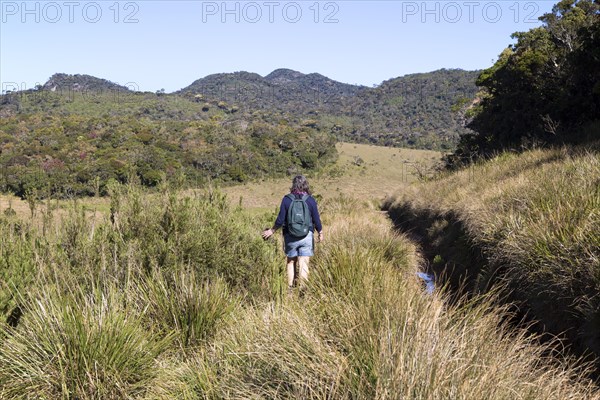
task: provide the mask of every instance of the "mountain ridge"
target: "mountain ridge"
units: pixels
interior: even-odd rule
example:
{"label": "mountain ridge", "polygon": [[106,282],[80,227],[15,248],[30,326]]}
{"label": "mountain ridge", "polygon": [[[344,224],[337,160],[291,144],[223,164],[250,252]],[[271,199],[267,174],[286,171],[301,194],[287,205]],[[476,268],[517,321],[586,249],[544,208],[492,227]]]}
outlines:
{"label": "mountain ridge", "polygon": [[180,171],[188,182],[204,182],[208,179],[223,182],[243,182],[253,178],[280,176],[327,167],[336,157],[335,143],[341,141],[446,151],[451,151],[461,134],[467,131],[459,116],[461,107],[470,103],[476,92],[475,80],[478,73],[459,70],[446,70],[391,79],[374,88],[343,84],[316,73],[306,74],[280,68],[266,78],[254,73],[215,74],[194,82],[195,86],[183,93],[145,92],[124,90],[124,86],[87,75],[54,74],[44,86],[19,93],[11,93],[0,97],[0,165],[5,173],[0,175],[0,188],[22,197],[34,190],[46,196],[95,195],[104,192],[111,179],[125,183],[134,177],[146,186],[157,186],[164,174],[172,176]]}
{"label": "mountain ridge", "polygon": [[[199,83],[206,81],[214,81],[221,82],[229,78],[243,79],[252,82],[264,81],[269,83],[282,85],[293,83],[304,82],[308,80],[319,80],[325,82],[329,85],[333,84],[358,90],[373,89],[378,88],[387,83],[412,77],[424,76],[429,74],[442,73],[449,71],[461,71],[469,73],[478,73],[482,71],[478,70],[467,70],[459,68],[443,68],[425,72],[418,72],[401,75],[384,80],[378,85],[374,87],[370,87],[365,85],[345,83],[328,77],[317,72],[305,73],[287,68],[278,68],[263,76],[255,72],[245,71],[225,72],[209,74],[199,78],[183,88],[170,92],[164,94],[177,94],[182,92],[191,90]],[[120,84],[107,79],[86,74],[71,74],[56,72],[41,86],[43,90],[50,90],[55,86],[63,88],[69,86],[77,85],[80,87],[84,86],[88,89],[94,89],[102,86],[106,88],[125,90],[132,92],[146,92],[148,91],[133,90],[129,87]]]}
{"label": "mountain ridge", "polygon": [[[94,91],[127,93],[129,97],[118,96],[117,101],[129,100],[140,105],[134,113],[154,119],[194,120],[202,117],[206,110],[217,109],[236,115],[233,119],[248,120],[255,118],[313,126],[332,134],[339,140],[399,147],[423,148],[451,151],[461,135],[470,132],[465,126],[465,111],[476,96],[478,89],[475,82],[481,71],[467,71],[460,69],[442,69],[430,72],[409,74],[389,79],[374,87],[342,83],[315,72],[307,74],[287,68],[278,68],[264,76],[253,72],[241,71],[208,75],[175,92],[169,93],[160,90],[155,93],[132,90],[108,80],[87,75],[54,74],[41,88],[43,95],[59,87],[71,93],[81,91],[82,95]],[[19,95],[0,99],[0,116],[27,110],[17,104]],[[64,103],[46,101],[35,105],[38,109],[72,112],[75,107],[65,110]],[[165,109],[163,101],[152,105],[162,95],[184,102],[172,101],[169,110]],[[129,113],[126,108],[105,107],[113,114]],[[141,95],[150,103],[142,105]]]}
{"label": "mountain ridge", "polygon": [[95,91],[102,90],[106,90],[131,91],[128,87],[120,85],[117,83],[90,75],[84,74],[77,74],[55,73],[42,85],[42,89],[51,91],[62,90],[67,90],[80,91],[91,90]]}

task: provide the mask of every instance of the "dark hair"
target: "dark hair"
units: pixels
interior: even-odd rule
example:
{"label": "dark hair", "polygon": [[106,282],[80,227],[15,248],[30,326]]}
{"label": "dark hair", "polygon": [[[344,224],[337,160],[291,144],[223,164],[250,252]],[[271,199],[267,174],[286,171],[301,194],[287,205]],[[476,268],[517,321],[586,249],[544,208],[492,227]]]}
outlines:
{"label": "dark hair", "polygon": [[309,185],[307,179],[302,175],[298,175],[293,178],[292,185],[290,189],[290,193],[297,192],[304,192],[310,195],[311,193]]}

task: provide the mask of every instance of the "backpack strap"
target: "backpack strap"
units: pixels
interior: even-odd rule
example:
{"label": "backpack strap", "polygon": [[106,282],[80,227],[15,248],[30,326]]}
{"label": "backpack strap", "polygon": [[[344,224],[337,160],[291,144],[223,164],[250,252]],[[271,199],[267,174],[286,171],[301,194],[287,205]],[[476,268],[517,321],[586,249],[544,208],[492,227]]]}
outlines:
{"label": "backpack strap", "polygon": [[[292,193],[288,193],[288,194],[284,196],[286,197],[293,201],[296,200],[296,195]],[[301,200],[306,201],[308,199],[309,195],[307,194],[303,194],[301,198]]]}
{"label": "backpack strap", "polygon": [[314,225],[312,215],[312,213],[310,213],[310,208],[307,202],[307,200],[309,197],[309,195],[308,194],[304,194],[302,197],[302,202],[303,200],[306,205],[306,207],[308,207],[310,215],[310,226],[311,230],[314,230]]}

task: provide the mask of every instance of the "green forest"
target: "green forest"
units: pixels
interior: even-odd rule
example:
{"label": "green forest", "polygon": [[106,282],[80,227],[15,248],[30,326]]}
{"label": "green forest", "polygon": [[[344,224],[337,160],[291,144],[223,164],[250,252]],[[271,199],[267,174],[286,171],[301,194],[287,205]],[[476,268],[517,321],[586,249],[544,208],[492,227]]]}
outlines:
{"label": "green forest", "polygon": [[45,84],[29,90],[4,94],[0,99],[0,191],[23,197],[60,197],[105,195],[109,182],[138,182],[147,187],[153,187],[165,180],[181,186],[199,187],[209,182],[232,183],[322,169],[336,160],[335,143],[340,140],[356,142],[429,149],[452,149],[465,129],[462,125],[460,111],[476,91],[474,84],[476,73],[457,70],[445,70],[393,79],[374,89],[340,83],[318,74],[308,74],[282,69],[265,76],[244,72],[210,75],[175,93],[137,92],[103,79],[85,75],[54,74]]}
{"label": "green forest", "polygon": [[[69,101],[58,95],[51,94],[40,99],[37,93],[29,93],[21,96],[21,106],[36,111],[16,114],[2,119],[0,123],[1,166],[0,189],[24,197],[31,195],[61,197],[104,195],[109,182],[139,182],[144,186],[153,187],[165,180],[188,186],[202,186],[208,182],[243,182],[251,178],[280,176],[306,169],[313,169],[335,160],[335,141],[333,137],[301,122],[281,120],[276,123],[260,116],[250,120],[240,120],[231,117],[233,111],[210,105],[210,110],[202,111],[205,106],[176,97],[123,93],[119,102],[113,103],[108,93],[96,103],[90,103],[78,92],[76,101]],[[105,110],[109,101],[118,111]]]}
{"label": "green forest", "polygon": [[562,0],[554,6],[552,12],[541,16],[542,26],[525,32],[513,33],[516,43],[503,50],[495,64],[481,73],[476,81],[480,89],[475,106],[469,111],[472,118],[468,125],[474,132],[462,136],[455,153],[447,158],[449,165],[457,165],[477,159],[490,157],[502,150],[518,151],[538,146],[589,143],[600,138],[600,2],[591,0]]}

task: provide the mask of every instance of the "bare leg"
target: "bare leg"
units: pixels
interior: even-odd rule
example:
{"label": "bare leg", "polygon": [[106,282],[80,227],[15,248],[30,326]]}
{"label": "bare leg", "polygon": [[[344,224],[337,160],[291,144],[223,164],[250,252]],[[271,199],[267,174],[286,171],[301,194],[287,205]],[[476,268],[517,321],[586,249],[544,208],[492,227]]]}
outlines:
{"label": "bare leg", "polygon": [[295,274],[295,264],[297,260],[297,257],[292,258],[288,257],[286,262],[287,268],[288,287],[290,288],[293,287]]}
{"label": "bare leg", "polygon": [[304,286],[302,285],[308,280],[309,268],[309,261],[310,257],[304,256],[300,256],[299,258],[298,256],[299,270],[299,278],[300,286]]}

